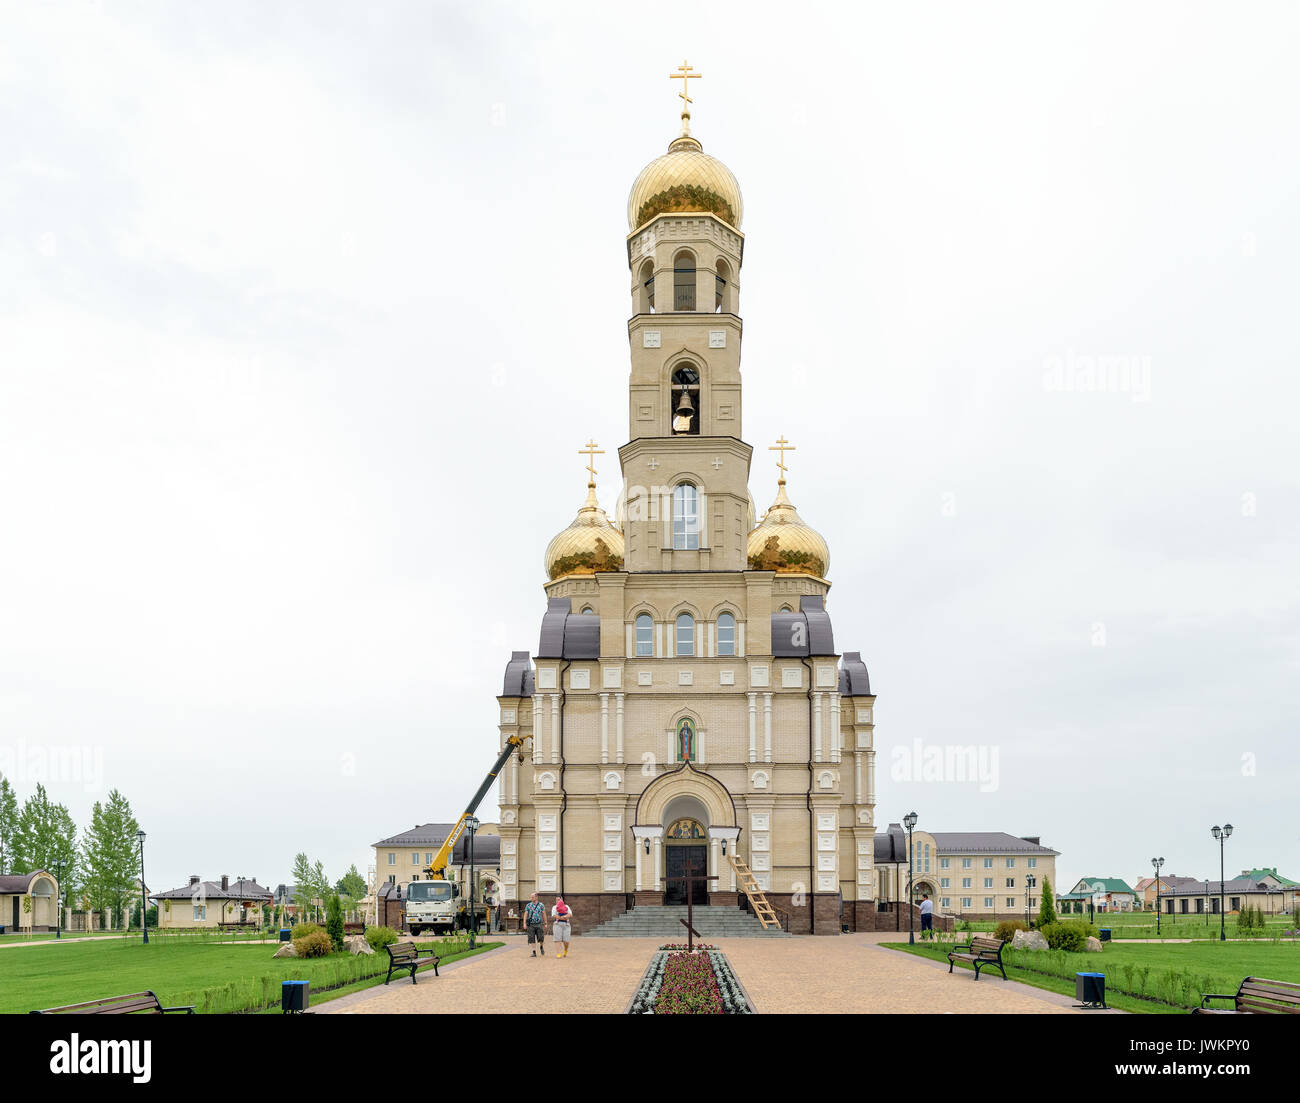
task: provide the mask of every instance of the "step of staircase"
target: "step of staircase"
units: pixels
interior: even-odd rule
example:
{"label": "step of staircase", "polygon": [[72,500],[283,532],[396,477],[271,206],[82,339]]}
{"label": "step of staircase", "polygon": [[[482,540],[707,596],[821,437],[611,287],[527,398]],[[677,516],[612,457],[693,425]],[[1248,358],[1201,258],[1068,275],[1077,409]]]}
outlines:
{"label": "step of staircase", "polygon": [[[624,937],[661,938],[668,942],[685,940],[686,930],[680,921],[687,917],[686,906],[664,906],[644,906],[633,909],[587,932],[583,937]],[[703,940],[742,937],[790,937],[778,928],[764,928],[756,916],[732,907],[696,906],[692,920],[695,929]]]}

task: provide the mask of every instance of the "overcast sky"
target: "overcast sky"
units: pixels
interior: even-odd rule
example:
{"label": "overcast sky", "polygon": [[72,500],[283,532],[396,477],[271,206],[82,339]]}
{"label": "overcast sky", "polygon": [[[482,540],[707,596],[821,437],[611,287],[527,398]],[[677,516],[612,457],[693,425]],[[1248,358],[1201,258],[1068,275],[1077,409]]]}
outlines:
{"label": "overcast sky", "polygon": [[[878,824],[917,810],[923,828],[1031,833],[1062,852],[1060,876],[1141,876],[1158,853],[1178,875],[1218,876],[1211,824],[1233,821],[1227,869],[1267,864],[1300,879],[1295,803],[1300,524],[1296,299],[1300,250],[1300,17],[1286,4],[783,5],[776,17],[751,4],[108,4],[4,2],[0,54],[0,751],[21,799],[42,779],[81,824],[107,788],[123,790],[147,831],[151,887],[228,874],[287,881],[295,851],[365,873],[375,839],[459,812],[496,754],[496,697],[510,649],[535,649],[544,605],[542,551],[584,498],[581,444],[592,434],[606,449],[599,494],[611,512],[620,486],[615,450],[627,437],[626,195],[637,172],[675,136],[678,104],[667,74],[685,58],[696,67],[694,133],[737,174],[744,194],[744,436],[756,448],[751,488],[761,510],[775,491],[767,443],[792,438],[790,497],[829,541],[836,645],[863,652],[877,696]],[[994,784],[912,777],[915,742],[997,752]]]}

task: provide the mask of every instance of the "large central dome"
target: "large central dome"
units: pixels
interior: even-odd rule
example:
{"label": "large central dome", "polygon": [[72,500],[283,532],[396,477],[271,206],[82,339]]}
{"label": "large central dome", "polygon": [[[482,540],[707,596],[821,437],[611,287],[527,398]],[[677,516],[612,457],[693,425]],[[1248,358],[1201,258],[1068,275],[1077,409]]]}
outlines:
{"label": "large central dome", "polygon": [[713,213],[737,230],[741,228],[743,205],[739,184],[727,166],[717,159],[703,152],[701,142],[688,134],[683,134],[670,144],[668,153],[649,163],[636,178],[629,195],[628,208],[629,231],[635,231],[657,215],[665,213]]}

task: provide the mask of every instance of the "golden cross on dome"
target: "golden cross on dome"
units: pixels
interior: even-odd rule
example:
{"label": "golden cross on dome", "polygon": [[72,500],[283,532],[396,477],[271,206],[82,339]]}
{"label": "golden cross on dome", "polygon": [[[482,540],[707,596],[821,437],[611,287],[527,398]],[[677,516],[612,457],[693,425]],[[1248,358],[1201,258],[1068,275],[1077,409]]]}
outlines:
{"label": "golden cross on dome", "polygon": [[693,101],[688,94],[689,89],[688,80],[702,78],[702,73],[694,72],[692,67],[684,60],[677,73],[670,73],[670,79],[674,80],[681,79],[683,83],[683,91],[677,95],[683,100],[682,116],[689,117],[689,106]]}
{"label": "golden cross on dome", "polygon": [[780,481],[783,483],[787,468],[784,462],[784,457],[786,452],[796,450],[796,446],[791,444],[782,436],[774,446],[769,446],[769,450],[779,451],[780,455],[778,462],[778,467],[781,472]]}
{"label": "golden cross on dome", "polygon": [[589,463],[587,468],[590,475],[590,481],[593,485],[595,481],[596,470],[594,467],[594,455],[604,455],[604,450],[599,449],[593,439],[589,439],[585,447],[579,450],[579,454],[588,456]]}

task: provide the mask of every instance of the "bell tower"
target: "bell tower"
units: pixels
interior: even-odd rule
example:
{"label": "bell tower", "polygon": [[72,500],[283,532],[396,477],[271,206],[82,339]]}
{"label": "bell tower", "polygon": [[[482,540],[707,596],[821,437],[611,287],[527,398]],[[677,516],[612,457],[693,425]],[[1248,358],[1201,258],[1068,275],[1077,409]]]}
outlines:
{"label": "bell tower", "polygon": [[739,313],[739,275],[743,259],[742,198],[735,176],[691,134],[689,80],[702,76],[685,63],[669,78],[682,81],[681,133],[636,178],[629,195],[627,250],[631,278],[629,440],[619,451],[625,483],[623,515],[628,571],[746,570],[746,535],[754,525],[747,487],[751,449],[742,441],[741,346],[743,325]]}

